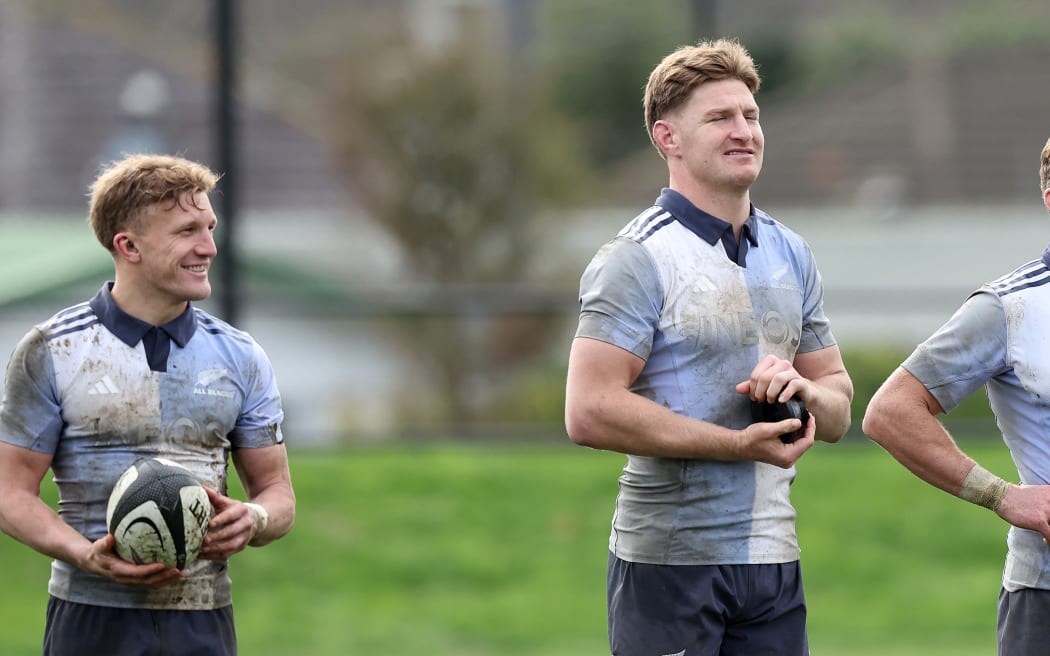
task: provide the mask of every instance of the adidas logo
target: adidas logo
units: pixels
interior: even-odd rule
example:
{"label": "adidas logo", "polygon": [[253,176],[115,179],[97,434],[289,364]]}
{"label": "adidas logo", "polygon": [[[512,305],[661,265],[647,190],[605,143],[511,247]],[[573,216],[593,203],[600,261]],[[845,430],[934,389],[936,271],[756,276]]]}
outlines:
{"label": "adidas logo", "polygon": [[106,375],[87,390],[89,395],[106,395],[119,394],[121,391],[113,382],[110,378]]}

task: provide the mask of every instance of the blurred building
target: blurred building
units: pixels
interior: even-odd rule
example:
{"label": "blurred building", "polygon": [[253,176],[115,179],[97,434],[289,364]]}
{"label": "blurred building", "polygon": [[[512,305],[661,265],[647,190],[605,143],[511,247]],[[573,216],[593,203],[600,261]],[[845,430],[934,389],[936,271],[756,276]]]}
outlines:
{"label": "blurred building", "polygon": [[[1050,46],[1043,41],[999,39],[998,43],[961,50],[936,47],[948,37],[931,31],[924,36],[930,48],[915,47],[879,67],[861,66],[831,84],[779,93],[765,104],[764,125],[770,144],[760,192],[775,204],[912,203],[1002,202],[1032,191],[1032,161],[1048,131],[1043,118],[1048,104]],[[82,211],[84,189],[100,162],[133,148],[163,148],[210,163],[215,156],[213,3],[208,0],[95,0],[88,2],[9,0],[0,4],[0,211]],[[292,5],[276,0],[239,2],[241,87],[237,91],[244,171],[237,177],[245,209],[346,208],[354,197],[338,167],[338,117],[330,114],[332,81],[345,57],[349,25],[399,11],[421,47],[437,48],[448,41],[485,39],[508,48],[524,47],[543,0],[405,0],[382,3],[312,0]],[[697,36],[739,35],[757,54],[778,52],[767,46],[819,37],[829,15],[848,15],[850,4],[825,0],[759,1],[661,0],[659,4],[693,22]],[[858,22],[868,15],[939,25],[937,16],[959,9],[960,4],[939,0],[919,5],[901,0],[855,4]],[[317,43],[328,44],[329,56],[319,61]],[[842,58],[848,58],[852,34],[846,34]],[[771,59],[759,64],[768,69],[778,64]]]}
{"label": "blurred building", "polygon": [[[0,211],[83,212],[86,188],[101,164],[125,152],[162,149],[208,163],[214,162],[216,136],[211,126],[216,102],[213,86],[214,54],[210,2],[30,2],[11,0],[0,3]],[[297,127],[269,103],[253,102],[241,91],[236,115],[242,125],[244,170],[239,177],[246,208],[339,207],[346,204],[346,194],[323,136]],[[241,40],[250,42],[250,31]]]}
{"label": "blurred building", "polygon": [[1050,136],[1046,113],[1050,106],[1050,46],[1041,44],[989,52],[967,52],[948,57],[932,57],[898,63],[885,70],[870,70],[839,83],[776,104],[764,111],[763,122],[768,148],[759,192],[779,204],[800,205],[856,204],[878,208],[889,219],[909,205],[956,205],[1038,201],[1038,165],[1040,149]]}
{"label": "blurred building", "polygon": [[[1050,44],[1024,35],[1050,29],[1038,22],[1047,12],[1035,6],[1025,34],[949,49],[936,29],[942,14],[981,3],[837,0],[653,0],[651,11],[680,16],[695,36],[739,36],[771,73],[792,44],[841,39],[839,76],[804,88],[771,89],[761,100],[768,150],[754,200],[786,221],[812,242],[826,280],[828,309],[842,339],[912,342],[934,328],[978,283],[1042,249],[1047,233],[1036,187],[1036,159],[1050,132],[1045,116],[1050,102]],[[260,339],[280,373],[295,431],[323,440],[349,425],[379,433],[398,422],[398,395],[420,391],[410,356],[389,340],[382,318],[433,307],[450,314],[469,305],[454,295],[403,294],[405,255],[394,238],[361,210],[340,162],[339,93],[345,93],[345,69],[352,65],[380,76],[390,54],[347,41],[381,34],[386,20],[402,21],[421,50],[453,42],[487,43],[506,49],[510,76],[537,31],[542,10],[562,0],[244,0],[238,3],[241,83],[236,91],[241,169],[235,177],[243,227],[239,231],[250,301],[242,324]],[[0,272],[9,284],[1,291],[0,357],[31,323],[95,290],[110,264],[83,226],[86,188],[101,163],[132,151],[166,150],[214,165],[216,159],[214,9],[212,0],[3,0],[0,11]],[[546,278],[536,312],[573,319],[578,274],[598,245],[655,195],[666,176],[657,156],[646,146],[622,177],[604,186],[602,205],[560,217],[559,231],[535,230],[549,265],[571,274]],[[903,19],[932,27],[885,63],[853,65],[851,56],[865,45],[864,28],[891,30]],[[600,27],[602,2],[589,0],[572,6]],[[534,302],[497,289],[502,306]],[[995,30],[1012,30],[1016,20],[996,23]]]}

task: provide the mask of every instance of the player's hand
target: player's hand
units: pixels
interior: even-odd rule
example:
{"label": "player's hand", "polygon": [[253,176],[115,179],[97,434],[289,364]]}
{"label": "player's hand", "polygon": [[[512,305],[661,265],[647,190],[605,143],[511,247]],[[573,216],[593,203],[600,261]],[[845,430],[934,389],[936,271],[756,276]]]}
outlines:
{"label": "player's hand", "polygon": [[781,439],[781,435],[797,431],[802,427],[799,419],[789,419],[778,422],[761,422],[752,424],[741,431],[741,448],[745,459],[762,462],[783,468],[790,468],[815,442],[816,422],[811,415],[800,438],[791,443],[784,443]]}
{"label": "player's hand", "polygon": [[738,393],[746,394],[753,400],[771,403],[784,402],[796,395],[808,404],[808,389],[809,381],[796,371],[792,363],[772,355],[766,355],[753,369],[748,380],[739,383],[734,387]]}
{"label": "player's hand", "polygon": [[210,488],[206,489],[215,512],[208,525],[208,529],[199,558],[209,560],[223,560],[245,549],[256,533],[256,521],[248,506],[242,502],[222,495]]}
{"label": "player's hand", "polygon": [[184,577],[182,572],[174,567],[170,567],[162,563],[154,563],[139,565],[121,559],[115,552],[115,542],[111,533],[91,543],[85,557],[78,565],[81,569],[110,579],[118,583],[151,587],[158,587],[169,584]]}
{"label": "player's hand", "polygon": [[1011,484],[1002,502],[996,512],[1004,520],[1017,527],[1032,530],[1041,534],[1046,542],[1050,543],[1050,485],[1021,485]]}

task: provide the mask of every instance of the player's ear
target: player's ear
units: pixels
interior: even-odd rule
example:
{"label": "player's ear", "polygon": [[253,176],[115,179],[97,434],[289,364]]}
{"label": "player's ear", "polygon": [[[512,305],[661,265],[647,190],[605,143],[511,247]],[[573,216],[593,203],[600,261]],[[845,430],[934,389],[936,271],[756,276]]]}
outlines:
{"label": "player's ear", "polygon": [[666,155],[676,148],[676,136],[673,129],[673,125],[665,120],[659,120],[654,123],[652,130],[652,135],[653,141],[662,152]]}
{"label": "player's ear", "polygon": [[137,262],[142,258],[132,239],[131,234],[127,232],[120,232],[115,235],[113,239],[114,250],[117,256],[132,262]]}
{"label": "player's ear", "polygon": [[1044,200],[1044,205],[1050,212],[1050,188],[1048,188],[1043,192]]}

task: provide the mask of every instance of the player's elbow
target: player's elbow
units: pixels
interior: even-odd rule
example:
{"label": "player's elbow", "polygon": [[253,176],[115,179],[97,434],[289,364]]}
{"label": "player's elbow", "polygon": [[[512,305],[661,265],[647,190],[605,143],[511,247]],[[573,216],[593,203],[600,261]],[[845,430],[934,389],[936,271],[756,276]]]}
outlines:
{"label": "player's elbow", "polygon": [[836,427],[832,432],[817,435],[821,441],[833,444],[840,442],[845,435],[849,430],[853,420],[847,415]]}
{"label": "player's elbow", "polygon": [[892,428],[896,423],[893,417],[895,404],[888,402],[884,395],[877,393],[872,398],[867,407],[864,414],[861,427],[862,431],[868,438],[881,445],[887,440]]}
{"label": "player's elbow", "polygon": [[565,425],[567,434],[570,440],[577,445],[588,446],[590,431],[586,419],[579,413],[566,408],[565,419]]}
{"label": "player's elbow", "polygon": [[593,448],[598,448],[598,436],[600,432],[599,423],[595,411],[582,404],[576,403],[567,403],[565,413],[565,425],[568,436],[572,442],[578,445]]}

